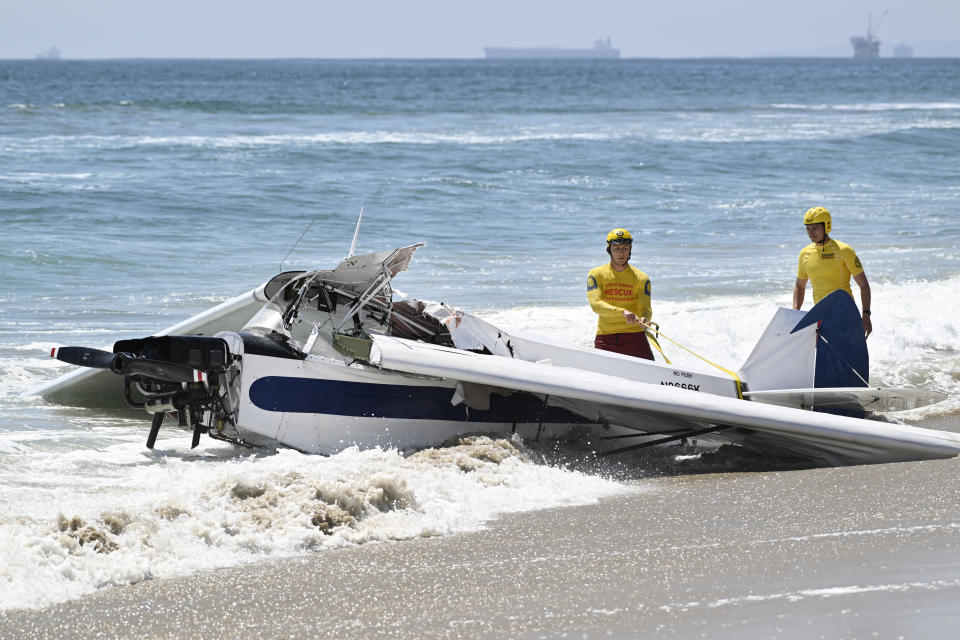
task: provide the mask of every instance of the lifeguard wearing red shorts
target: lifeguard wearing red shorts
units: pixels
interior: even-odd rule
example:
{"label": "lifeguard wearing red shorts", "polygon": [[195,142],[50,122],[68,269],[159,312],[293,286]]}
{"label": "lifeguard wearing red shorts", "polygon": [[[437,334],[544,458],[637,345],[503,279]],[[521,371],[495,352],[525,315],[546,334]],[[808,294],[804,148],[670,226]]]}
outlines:
{"label": "lifeguard wearing red shorts", "polygon": [[609,263],[590,269],[587,282],[587,296],[592,309],[599,315],[595,347],[601,349],[650,360],[654,359],[643,325],[652,318],[651,295],[651,283],[647,274],[629,264],[631,256],[633,239],[626,229],[616,228],[607,235],[607,252],[610,256]]}

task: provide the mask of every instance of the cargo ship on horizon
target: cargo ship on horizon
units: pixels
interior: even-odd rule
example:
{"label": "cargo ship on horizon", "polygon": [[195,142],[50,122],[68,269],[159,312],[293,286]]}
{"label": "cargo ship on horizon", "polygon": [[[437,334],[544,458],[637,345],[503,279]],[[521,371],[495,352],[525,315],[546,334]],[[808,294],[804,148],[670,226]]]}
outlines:
{"label": "cargo ship on horizon", "polygon": [[612,46],[610,38],[595,40],[592,48],[523,47],[484,47],[485,59],[509,59],[513,58],[530,59],[577,59],[581,58],[596,59],[620,59],[620,50]]}

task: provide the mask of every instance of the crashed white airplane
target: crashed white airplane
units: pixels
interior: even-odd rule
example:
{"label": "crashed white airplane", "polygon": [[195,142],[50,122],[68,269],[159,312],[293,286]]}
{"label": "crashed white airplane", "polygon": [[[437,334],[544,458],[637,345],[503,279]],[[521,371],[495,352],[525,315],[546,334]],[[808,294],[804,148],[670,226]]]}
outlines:
{"label": "crashed white airplane", "polygon": [[252,291],[148,338],[116,341],[113,353],[81,347],[55,347],[53,357],[88,368],[73,371],[31,392],[62,404],[101,405],[111,393],[154,415],[147,445],[152,448],[165,415],[194,431],[193,447],[202,434],[240,444],[280,444],[306,452],[330,454],[351,446],[414,448],[436,445],[452,437],[472,432],[559,436],[593,430],[611,446],[604,454],[707,434],[709,438],[779,455],[799,456],[819,464],[841,465],[956,457],[960,452],[960,435],[864,418],[868,412],[907,409],[942,400],[945,394],[920,390],[867,388],[867,351],[861,331],[843,335],[844,314],[860,314],[847,294],[830,295],[808,313],[780,308],[739,373],[711,374],[504,330],[449,306],[393,297],[391,279],[406,268],[421,243],[396,250],[348,258],[333,270],[284,272]]}

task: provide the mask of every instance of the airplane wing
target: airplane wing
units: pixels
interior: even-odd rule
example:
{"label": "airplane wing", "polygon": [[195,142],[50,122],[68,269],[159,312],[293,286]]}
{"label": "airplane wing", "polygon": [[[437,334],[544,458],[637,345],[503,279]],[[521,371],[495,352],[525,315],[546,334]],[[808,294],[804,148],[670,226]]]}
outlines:
{"label": "airplane wing", "polygon": [[810,409],[814,407],[850,410],[863,410],[880,412],[909,410],[939,402],[947,398],[947,394],[940,392],[920,389],[853,387],[793,389],[750,391],[744,392],[743,396],[749,400],[783,406]]}
{"label": "airplane wing", "polygon": [[374,338],[369,362],[380,368],[562,398],[596,407],[607,407],[632,419],[626,426],[641,429],[647,418],[673,417],[685,424],[735,427],[724,432],[724,437],[752,447],[796,454],[829,464],[858,464],[956,457],[960,452],[960,434],[809,411],[715,395],[672,386],[644,383],[610,374],[502,356],[483,354],[377,334]]}

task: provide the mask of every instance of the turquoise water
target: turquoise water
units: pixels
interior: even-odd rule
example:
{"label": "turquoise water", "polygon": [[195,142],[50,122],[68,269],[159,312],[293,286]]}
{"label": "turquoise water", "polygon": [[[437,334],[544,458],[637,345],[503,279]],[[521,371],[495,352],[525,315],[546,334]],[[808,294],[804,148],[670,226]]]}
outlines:
{"label": "turquoise water", "polygon": [[[655,317],[666,334],[733,369],[741,363],[778,305],[789,305],[798,252],[807,241],[800,218],[808,206],[823,205],[834,213],[834,236],[856,247],[874,289],[871,382],[939,388],[952,394],[933,414],[960,412],[960,330],[955,311],[960,299],[960,194],[956,158],[960,145],[960,60],[805,60],[435,61],[202,61],[196,60],[0,61],[0,424],[0,548],[35,550],[0,563],[0,577],[23,602],[37,594],[22,581],[34,574],[36,591],[55,601],[107,584],[196,570],[196,556],[157,559],[139,574],[145,548],[103,579],[102,557],[56,553],[56,513],[94,518],[100,508],[123,508],[135,514],[152,510],[129,496],[131,485],[161,483],[165,473],[210,490],[237,454],[213,448],[209,458],[189,458],[187,440],[172,432],[160,458],[143,454],[144,422],[43,405],[21,394],[67,370],[44,355],[51,345],[109,346],[116,338],[146,335],[257,285],[281,269],[331,267],[347,253],[360,208],[365,211],[357,250],[362,252],[427,241],[396,286],[407,293],[480,312],[497,322],[587,345],[596,321],[585,304],[585,273],[605,260],[603,238],[612,227],[625,226],[637,236],[633,261],[652,277]],[[509,479],[525,489],[526,509],[555,503],[536,490],[544,479],[530,470]],[[225,547],[205,568],[245,561],[247,552]],[[271,461],[253,461],[238,474],[269,474]],[[306,470],[318,462],[290,458],[286,467]],[[436,518],[452,531],[457,516],[446,511]],[[426,475],[406,480],[414,487],[432,486]],[[482,497],[458,507],[482,511]],[[250,534],[267,549],[270,537]],[[58,490],[72,482],[78,496]]]}

